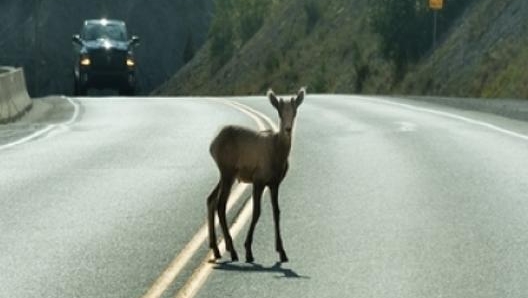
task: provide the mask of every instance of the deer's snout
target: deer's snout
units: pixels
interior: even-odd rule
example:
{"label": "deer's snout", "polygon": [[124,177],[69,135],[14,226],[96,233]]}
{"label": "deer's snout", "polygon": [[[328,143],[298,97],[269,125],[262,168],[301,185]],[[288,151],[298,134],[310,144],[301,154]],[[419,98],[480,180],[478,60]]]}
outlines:
{"label": "deer's snout", "polygon": [[286,127],[285,129],[286,133],[291,134],[292,130],[292,127]]}

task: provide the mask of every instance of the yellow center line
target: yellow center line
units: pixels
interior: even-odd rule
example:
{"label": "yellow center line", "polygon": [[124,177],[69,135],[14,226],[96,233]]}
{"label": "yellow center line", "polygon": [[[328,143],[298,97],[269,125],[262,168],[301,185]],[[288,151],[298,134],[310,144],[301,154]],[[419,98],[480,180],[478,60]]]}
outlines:
{"label": "yellow center line", "polygon": [[[209,252],[200,265],[193,273],[181,289],[176,294],[175,298],[193,298],[204,284],[214,268],[215,264],[211,264],[210,261],[213,257],[212,252]],[[255,120],[260,130],[264,130],[269,127],[277,131],[277,127],[270,118],[260,112],[240,103],[229,101],[225,101],[225,103],[239,110]],[[230,229],[230,233],[233,239],[237,236],[244,226],[249,221],[252,214],[252,198],[246,202],[246,203]],[[222,254],[226,253],[225,242],[226,241],[222,240],[219,247],[220,253]],[[264,124],[265,121],[267,125]]]}
{"label": "yellow center line", "polygon": [[264,130],[266,129],[266,125],[264,124],[262,120],[264,120],[269,127],[275,131],[279,130],[278,129],[277,125],[268,117],[264,114],[250,107],[237,102],[236,102],[231,101],[226,103],[228,104],[244,113],[250,117],[254,119],[259,127],[259,129]]}
{"label": "yellow center line", "polygon": [[[191,298],[195,296],[203,285],[214,268],[215,264],[209,261],[214,258],[212,252],[209,252],[200,265],[185,284],[178,292],[174,298]],[[237,236],[244,226],[249,220],[252,215],[252,207],[251,200],[248,200],[235,222],[230,229],[230,233],[233,239],[237,237]],[[226,241],[222,240],[219,247],[220,253],[222,254],[226,253],[225,242]]]}
{"label": "yellow center line", "polygon": [[[180,273],[185,266],[199,249],[206,239],[208,235],[208,226],[205,222],[191,240],[172,261],[167,268],[158,278],[146,294],[141,298],[159,298],[163,293],[172,283]],[[242,196],[243,192],[248,188],[247,184],[240,183],[235,186],[228,201],[227,212],[229,211]],[[218,226],[218,220],[217,222],[216,226]]]}
{"label": "yellow center line", "polygon": [[[158,278],[147,292],[142,298],[159,298],[168,288],[199,249],[201,245],[205,242],[208,235],[207,221],[198,231],[191,240],[179,253],[173,260],[162,274]],[[193,297],[211,272],[212,268],[208,262],[213,257],[210,251],[202,263],[178,293],[178,297]],[[213,100],[233,107],[245,114],[254,120],[260,130],[266,129],[266,121],[269,127],[275,128],[275,126],[269,118],[259,112],[241,104],[225,100]],[[248,200],[237,218],[235,224],[231,227],[233,238],[238,234],[251,215],[251,207],[250,200]],[[248,188],[249,184],[238,183],[233,189],[228,200],[227,213],[239,201],[243,194]],[[225,244],[223,239],[220,244],[220,248],[222,255],[225,251]],[[191,296],[184,296],[186,293],[191,293]]]}

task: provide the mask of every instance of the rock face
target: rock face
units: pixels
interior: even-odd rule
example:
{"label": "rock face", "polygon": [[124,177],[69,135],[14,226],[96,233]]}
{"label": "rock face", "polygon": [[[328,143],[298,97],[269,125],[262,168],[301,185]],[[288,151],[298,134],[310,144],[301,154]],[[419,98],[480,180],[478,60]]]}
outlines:
{"label": "rock face", "polygon": [[184,64],[183,53],[188,41],[195,43],[192,48],[198,49],[206,39],[213,7],[213,0],[92,0],[88,1],[70,0],[1,0],[0,7],[0,65],[22,66],[25,70],[29,92],[33,96],[40,96],[48,94],[71,94],[73,89],[72,73],[73,51],[71,36],[79,32],[84,19],[98,18],[121,19],[127,23],[129,35],[138,35],[141,39],[141,45],[135,50],[138,63],[138,74],[140,93],[146,94],[169,78]]}

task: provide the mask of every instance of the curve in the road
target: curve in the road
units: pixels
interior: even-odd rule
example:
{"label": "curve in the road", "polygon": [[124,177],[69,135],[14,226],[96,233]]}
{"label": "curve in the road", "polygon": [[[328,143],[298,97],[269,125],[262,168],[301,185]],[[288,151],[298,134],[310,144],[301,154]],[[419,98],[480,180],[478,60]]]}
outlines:
{"label": "curve in the road", "polygon": [[27,136],[10,143],[5,144],[0,146],[0,151],[8,149],[34,140],[42,137],[43,136],[48,134],[54,130],[61,127],[68,126],[74,123],[78,119],[80,112],[80,107],[73,99],[66,97],[62,97],[65,99],[74,107],[74,111],[70,119],[64,122],[56,124],[52,124],[48,125],[41,129]]}

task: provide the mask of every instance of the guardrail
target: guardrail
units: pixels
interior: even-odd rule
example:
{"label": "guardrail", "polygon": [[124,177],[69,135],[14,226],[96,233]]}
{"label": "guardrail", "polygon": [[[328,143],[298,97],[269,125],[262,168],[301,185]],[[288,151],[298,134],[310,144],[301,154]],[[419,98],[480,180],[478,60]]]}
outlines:
{"label": "guardrail", "polygon": [[28,94],[23,70],[22,68],[4,67],[0,67],[0,123],[4,124],[18,119],[31,109],[32,105],[32,101]]}

